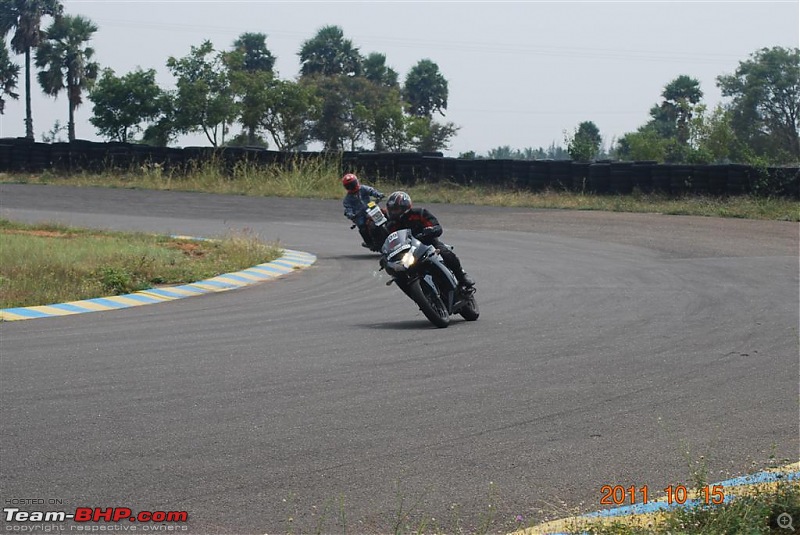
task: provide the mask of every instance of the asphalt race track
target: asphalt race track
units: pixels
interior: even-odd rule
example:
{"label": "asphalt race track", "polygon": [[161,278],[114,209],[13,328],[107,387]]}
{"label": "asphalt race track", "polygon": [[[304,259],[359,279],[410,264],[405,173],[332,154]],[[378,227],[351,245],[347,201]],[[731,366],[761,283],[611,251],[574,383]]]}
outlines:
{"label": "asphalt race track", "polygon": [[[20,510],[70,510],[80,507],[189,512],[189,533],[394,533],[398,525],[416,528],[424,519],[446,532],[471,532],[492,518],[491,531],[514,530],[517,514],[528,521],[600,508],[601,485],[647,486],[652,494],[669,485],[691,483],[690,466],[707,468],[710,482],[756,471],[774,457],[796,461],[800,450],[798,414],[798,224],[676,216],[430,205],[464,264],[477,281],[481,318],[472,324],[455,317],[448,329],[435,329],[396,287],[386,287],[375,256],[361,247],[338,202],[93,188],[1,185],[0,217],[29,221],[57,221],[75,225],[211,237],[244,229],[318,256],[316,264],[300,272],[244,289],[122,310],[0,324],[0,498],[6,506],[42,499],[45,505],[19,505]],[[111,527],[129,529],[140,525],[123,522]]]}

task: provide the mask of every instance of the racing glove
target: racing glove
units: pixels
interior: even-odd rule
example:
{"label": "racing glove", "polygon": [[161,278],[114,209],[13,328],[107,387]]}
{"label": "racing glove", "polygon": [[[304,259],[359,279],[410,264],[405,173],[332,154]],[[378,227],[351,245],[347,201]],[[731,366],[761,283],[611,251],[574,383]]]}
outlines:
{"label": "racing glove", "polygon": [[433,227],[426,227],[419,233],[420,237],[425,238],[427,238],[436,237],[437,235],[436,229]]}

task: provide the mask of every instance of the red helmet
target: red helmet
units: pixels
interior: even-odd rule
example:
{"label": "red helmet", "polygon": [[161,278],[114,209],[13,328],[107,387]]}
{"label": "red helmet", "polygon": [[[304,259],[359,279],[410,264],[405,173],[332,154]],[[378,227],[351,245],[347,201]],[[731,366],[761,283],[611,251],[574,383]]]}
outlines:
{"label": "red helmet", "polygon": [[356,192],[360,189],[360,184],[356,174],[349,173],[344,175],[342,179],[342,183],[345,189],[349,192]]}
{"label": "red helmet", "polygon": [[412,208],[412,202],[410,197],[406,192],[400,191],[393,192],[388,198],[386,205],[387,211],[390,219],[397,219]]}

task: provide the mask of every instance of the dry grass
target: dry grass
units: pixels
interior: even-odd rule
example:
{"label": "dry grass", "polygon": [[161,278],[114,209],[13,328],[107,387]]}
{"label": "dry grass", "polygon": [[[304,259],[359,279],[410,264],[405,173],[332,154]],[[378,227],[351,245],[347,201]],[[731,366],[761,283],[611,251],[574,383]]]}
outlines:
{"label": "dry grass", "polygon": [[277,244],[264,244],[247,232],[234,233],[214,241],[196,241],[137,233],[104,232],[73,228],[53,224],[26,225],[0,220],[0,308],[41,305],[129,293],[162,285],[189,283],[273,260],[283,254]]}
{"label": "dry grass", "polygon": [[[407,191],[416,202],[461,204],[622,212],[638,212],[791,221],[800,221],[800,202],[786,198],[748,195],[738,196],[705,196],[693,195],[680,197],[636,192],[626,195],[600,195],[551,189],[540,192],[479,185],[460,185],[452,182],[422,183],[413,186],[371,177],[362,177],[364,181],[387,193],[399,189]],[[223,194],[340,199],[343,193],[340,183],[340,162],[336,160],[312,159],[297,160],[280,165],[265,166],[241,161],[229,169],[220,162],[213,161],[193,167],[186,173],[169,173],[156,166],[147,166],[122,172],[118,171],[95,174],[0,174],[0,182],[94,186],[164,190],[195,191]]]}

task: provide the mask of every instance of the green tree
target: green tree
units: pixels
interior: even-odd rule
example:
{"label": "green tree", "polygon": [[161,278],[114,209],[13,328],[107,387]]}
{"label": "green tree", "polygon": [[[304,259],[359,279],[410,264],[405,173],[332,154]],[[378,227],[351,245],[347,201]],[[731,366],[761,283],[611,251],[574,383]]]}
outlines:
{"label": "green tree", "polygon": [[385,151],[400,152],[408,146],[407,120],[403,113],[403,102],[398,88],[382,88],[377,106],[372,112],[370,135],[374,143],[373,150],[380,152]]}
{"label": "green tree", "polygon": [[261,117],[269,101],[268,88],[274,76],[273,70],[275,58],[266,46],[266,35],[259,33],[243,33],[233,44],[233,49],[223,55],[224,62],[229,71],[231,92],[236,96],[239,109],[239,121],[244,126],[246,133],[246,140],[242,138],[242,144],[253,145],[263,144],[264,140],[258,136],[258,129]]}
{"label": "green tree", "polygon": [[545,152],[546,159],[561,160],[566,160],[570,159],[568,151],[563,147],[552,142],[551,144]]}
{"label": "green tree", "polygon": [[319,119],[322,104],[314,87],[303,83],[274,79],[266,89],[268,98],[264,113],[260,116],[259,127],[269,133],[279,150],[284,151],[301,150],[311,138],[315,122]]}
{"label": "green tree", "polygon": [[515,159],[517,152],[510,145],[505,145],[489,150],[487,154],[487,159]]}
{"label": "green tree", "polygon": [[16,100],[20,96],[14,90],[16,90],[20,67],[10,61],[8,50],[4,40],[0,48],[0,114],[4,114],[4,108],[5,102],[4,97],[7,96]]}
{"label": "green tree", "polygon": [[37,48],[42,41],[41,19],[46,16],[59,17],[63,11],[63,5],[58,0],[0,0],[0,36],[5,38],[12,29],[16,29],[10,43],[12,51],[18,54],[24,54],[25,62],[25,94],[26,116],[25,120],[26,138],[34,140],[31,100],[31,50]]}
{"label": "green tree", "polygon": [[352,115],[352,104],[347,85],[347,76],[315,76],[301,81],[305,86],[313,90],[320,103],[319,113],[312,129],[313,138],[323,143],[325,151],[341,151],[346,149],[346,140],[352,140],[354,136],[349,120]]}
{"label": "green tree", "polygon": [[161,113],[162,92],[155,82],[155,69],[144,71],[139,68],[118,78],[112,69],[105,69],[87,97],[94,103],[93,116],[89,120],[96,127],[99,134],[113,141],[128,142],[142,130],[141,123],[154,121]]}
{"label": "green tree", "polygon": [[373,151],[383,151],[390,147],[396,150],[401,150],[408,140],[405,134],[406,124],[403,114],[403,103],[399,88],[375,83],[365,78],[353,79],[357,88],[354,92],[354,115],[355,133],[360,134],[359,139],[366,138],[373,142]]}
{"label": "green tree", "polygon": [[399,88],[399,77],[397,72],[386,65],[386,56],[378,53],[370,53],[363,61],[363,77],[379,86],[390,88]]}
{"label": "green tree", "polygon": [[145,130],[142,136],[141,143],[154,146],[166,147],[176,139],[179,132],[176,126],[175,115],[175,97],[174,92],[162,91],[157,106],[160,111],[159,117],[152,122]]}
{"label": "green tree", "polygon": [[304,42],[298,54],[301,62],[300,76],[333,76],[337,75],[354,76],[362,73],[362,58],[357,47],[353,45],[352,41],[344,38],[343,30],[337,26],[325,26],[311,39]]}
{"label": "green tree", "polygon": [[718,76],[717,81],[724,97],[732,97],[730,105],[732,126],[738,138],[749,146],[753,152],[777,162],[800,161],[800,55],[800,49],[774,47],[760,49],[747,60],[740,63],[734,74]]}
{"label": "green tree", "polygon": [[651,120],[635,132],[627,133],[617,141],[614,151],[621,160],[654,160],[662,162],[686,162],[692,157],[695,147],[691,146],[693,118],[704,112],[705,108],[700,102],[703,95],[697,80],[685,75],[681,75],[667,84],[662,92],[663,101],[650,109]]}
{"label": "green tree", "polygon": [[228,147],[250,147],[269,148],[269,142],[266,138],[259,134],[256,135],[255,138],[251,137],[247,132],[243,131],[228,140],[224,145]]}
{"label": "green tree", "polygon": [[407,134],[409,142],[410,148],[419,152],[434,152],[448,149],[450,141],[460,129],[450,122],[446,123],[438,123],[434,121],[429,117],[420,117],[411,117],[408,121]]}
{"label": "green tree", "polygon": [[270,93],[270,89],[273,85],[274,75],[267,71],[260,71],[252,72],[236,70],[229,70],[231,94],[235,99],[238,120],[244,128],[244,137],[250,146],[258,145],[261,118],[266,113],[273,99]]}
{"label": "green tree", "polygon": [[567,150],[571,158],[576,161],[583,162],[589,162],[596,158],[600,150],[602,139],[598,128],[591,120],[580,123],[572,136],[567,138]]}
{"label": "green tree", "polygon": [[703,94],[698,80],[682,74],[666,85],[662,93],[663,100],[661,104],[653,107],[650,111],[652,125],[663,138],[675,138],[680,145],[687,145],[689,140],[689,124],[695,111],[695,106],[701,101]]}
{"label": "green tree", "polygon": [[303,80],[304,85],[313,89],[320,103],[319,113],[313,127],[313,138],[322,142],[326,151],[363,150],[367,141],[372,140],[377,150],[382,150],[389,144],[396,146],[400,138],[397,133],[405,126],[402,116],[402,103],[398,90],[375,84],[362,76],[316,76]]}
{"label": "green tree", "polygon": [[255,33],[247,32],[242,34],[234,41],[229,68],[250,72],[273,72],[276,59],[266,45],[266,35],[262,33]]}
{"label": "green tree", "polygon": [[448,93],[448,82],[440,72],[437,64],[427,58],[418,62],[409,72],[406,77],[403,92],[404,97],[408,105],[408,111],[412,116],[431,118],[434,112],[438,112],[442,115],[447,107]]}
{"label": "green tree", "polygon": [[93,61],[94,49],[86,45],[98,29],[96,25],[88,19],[80,15],[74,16],[66,15],[56,18],[46,31],[47,38],[39,46],[36,52],[35,65],[41,69],[37,77],[41,87],[46,94],[56,97],[62,90],[66,91],[69,108],[68,135],[70,141],[75,140],[75,129],[74,112],[82,102],[83,91],[90,89],[98,75],[99,65]]}
{"label": "green tree", "polygon": [[206,40],[198,47],[192,46],[189,56],[179,59],[170,56],[166,65],[177,80],[177,91],[173,100],[175,128],[181,133],[202,132],[214,148],[224,143],[229,124],[236,120],[238,110],[230,86],[228,72],[223,63],[221,55],[215,53],[212,42]]}
{"label": "green tree", "polygon": [[338,151],[353,148],[364,135],[366,129],[364,125],[368,113],[364,106],[359,106],[364,79],[361,75],[363,71],[363,59],[358,49],[350,40],[345,38],[342,29],[337,26],[325,26],[319,30],[313,38],[304,42],[298,54],[301,62],[301,81],[305,87],[313,89],[316,97],[320,103],[316,119],[313,123],[312,137],[323,143],[325,150]]}
{"label": "green tree", "polygon": [[689,138],[689,124],[692,118],[695,106],[701,101],[703,94],[698,80],[685,75],[681,75],[666,86],[662,94],[664,98],[664,105],[669,106],[674,110],[676,133],[677,140],[679,144],[684,145],[688,144]]}
{"label": "green tree", "polygon": [[50,131],[42,134],[41,138],[43,143],[49,143],[64,142],[64,139],[62,139],[60,134],[67,132],[67,127],[61,124],[59,120],[55,120],[53,127]]}
{"label": "green tree", "polygon": [[662,135],[652,123],[639,128],[636,132],[626,133],[618,140],[616,151],[618,158],[622,160],[649,160],[661,162],[665,161],[670,140]]}
{"label": "green tree", "polygon": [[716,163],[728,163],[735,159],[741,162],[744,155],[743,146],[736,136],[731,125],[731,112],[719,104],[711,113],[707,113],[704,106],[699,107],[690,125],[690,150],[686,160],[691,163],[705,164]]}

